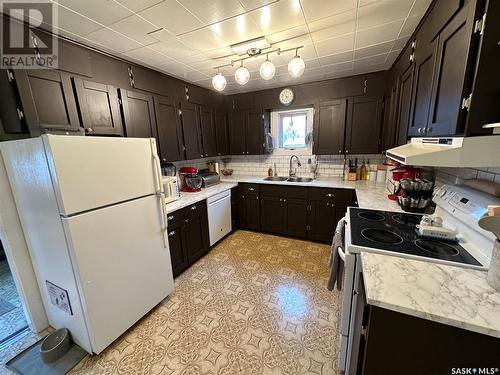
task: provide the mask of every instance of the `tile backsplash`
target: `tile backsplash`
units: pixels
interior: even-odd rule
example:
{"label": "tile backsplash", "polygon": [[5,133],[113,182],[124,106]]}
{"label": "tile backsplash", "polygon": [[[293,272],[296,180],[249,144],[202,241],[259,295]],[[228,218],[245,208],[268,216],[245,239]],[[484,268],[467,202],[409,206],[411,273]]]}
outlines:
{"label": "tile backsplash", "polygon": [[441,168],[435,168],[435,176],[442,181],[447,183],[454,184],[460,184],[463,180],[476,178],[483,179],[500,183],[500,167],[488,168]]}
{"label": "tile backsplash", "polygon": [[[286,176],[289,172],[289,167],[290,155],[239,155],[235,156],[218,157],[176,162],[173,163],[179,168],[183,166],[193,166],[199,169],[207,168],[207,162],[214,161],[219,161],[221,169],[225,167],[234,170],[234,174],[238,175],[257,176],[267,176],[268,167],[274,168],[275,163],[278,176]],[[301,162],[302,166],[298,168],[295,159],[293,165],[297,170],[297,175],[303,177],[312,177],[314,173],[314,164],[317,159],[318,164],[317,177],[343,177],[344,159],[342,155],[322,155],[318,156],[310,155],[299,155],[298,156]],[[372,154],[370,155],[349,155],[348,159],[354,161],[357,157],[359,166],[363,161],[371,163],[369,165],[375,165],[384,161],[384,156],[380,154]]]}

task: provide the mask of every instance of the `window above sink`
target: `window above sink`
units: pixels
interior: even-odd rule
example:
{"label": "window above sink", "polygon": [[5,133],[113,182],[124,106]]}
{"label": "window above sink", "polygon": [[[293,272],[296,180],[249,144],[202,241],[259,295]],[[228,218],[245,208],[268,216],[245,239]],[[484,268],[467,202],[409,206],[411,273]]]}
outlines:
{"label": "window above sink", "polygon": [[307,108],[284,110],[271,112],[271,134],[273,138],[273,142],[274,146],[273,155],[289,155],[293,154],[304,155],[312,155],[312,142],[313,122],[314,112],[312,107]]}

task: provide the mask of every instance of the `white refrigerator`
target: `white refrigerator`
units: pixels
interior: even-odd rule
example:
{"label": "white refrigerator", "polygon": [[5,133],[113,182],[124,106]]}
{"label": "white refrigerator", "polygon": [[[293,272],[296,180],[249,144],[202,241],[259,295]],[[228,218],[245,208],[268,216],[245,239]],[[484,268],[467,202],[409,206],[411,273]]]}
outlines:
{"label": "white refrigerator", "polygon": [[55,328],[68,327],[74,341],[90,353],[99,353],[173,291],[173,279],[166,227],[166,210],[161,189],[161,170],[154,139],[93,137],[45,135],[38,138],[0,143],[0,147],[36,274],[49,322]]}

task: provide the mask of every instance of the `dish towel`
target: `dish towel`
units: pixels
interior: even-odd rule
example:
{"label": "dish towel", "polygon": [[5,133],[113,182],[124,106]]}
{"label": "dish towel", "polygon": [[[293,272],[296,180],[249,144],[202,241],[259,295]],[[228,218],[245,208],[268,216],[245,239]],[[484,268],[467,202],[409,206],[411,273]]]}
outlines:
{"label": "dish towel", "polygon": [[343,243],[345,224],[345,217],[343,217],[338,223],[333,237],[331,249],[331,253],[329,259],[330,275],[327,286],[328,290],[332,291],[337,283],[337,290],[341,290],[342,286],[342,281],[344,264],[340,257],[338,253],[338,247],[343,247]]}

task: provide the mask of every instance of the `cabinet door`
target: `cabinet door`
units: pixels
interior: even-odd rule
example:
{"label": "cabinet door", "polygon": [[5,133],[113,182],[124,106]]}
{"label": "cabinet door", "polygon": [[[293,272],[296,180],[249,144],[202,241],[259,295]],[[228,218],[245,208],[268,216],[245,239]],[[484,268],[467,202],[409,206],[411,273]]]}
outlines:
{"label": "cabinet door", "polygon": [[202,148],[199,114],[197,106],[190,103],[186,102],[181,105],[182,115],[182,125],[186,159],[196,159],[201,158],[204,156]]}
{"label": "cabinet door", "polygon": [[437,44],[435,40],[428,44],[419,46],[417,40],[417,48],[415,52],[415,69],[412,99],[412,103],[411,119],[408,134],[411,137],[425,135],[429,116],[429,110],[431,98],[432,82],[435,68],[436,52]]}
{"label": "cabinet door", "polygon": [[241,155],[246,154],[246,135],[247,111],[243,110],[239,111],[231,111],[231,121],[229,129],[229,146],[231,155]]}
{"label": "cabinet door", "polygon": [[81,130],[76,103],[71,82],[70,76],[64,73],[52,70],[23,70],[15,69],[14,73],[26,122],[31,131],[39,134],[42,128],[65,131],[77,131]]}
{"label": "cabinet door", "polygon": [[428,124],[427,134],[432,136],[455,135],[457,131],[457,127],[462,130],[464,126],[466,111],[461,109],[461,99],[466,96],[464,92],[464,83],[466,74],[472,22],[467,22],[467,11],[469,7],[467,5],[459,12],[439,35],[437,51],[437,59],[435,72],[434,76],[429,119]]}
{"label": "cabinet door", "polygon": [[396,141],[397,145],[402,145],[407,143],[409,123],[410,123],[411,106],[412,96],[413,78],[414,66],[413,64],[399,77],[400,86],[397,109],[396,122],[397,120],[397,137]]}
{"label": "cabinet door", "polygon": [[331,243],[336,225],[337,222],[335,212],[335,207],[334,203],[319,201],[311,201],[309,203],[311,207],[309,217],[309,226],[310,224],[309,238],[319,241]]}
{"label": "cabinet door", "polygon": [[216,155],[216,137],[215,130],[214,115],[213,111],[210,107],[202,106],[200,109],[200,114],[201,132],[203,148],[203,153],[205,157],[210,157]]}
{"label": "cabinet door", "polygon": [[127,137],[148,138],[157,136],[155,113],[154,110],[154,101],[152,96],[128,90],[121,90],[124,113],[125,125],[125,129]]}
{"label": "cabinet door", "polygon": [[198,215],[190,218],[185,219],[182,228],[182,241],[183,247],[186,251],[189,264],[192,264],[201,257],[207,253],[208,249],[208,245],[205,239],[207,229],[204,228],[205,222],[202,215]]}
{"label": "cabinet door", "polygon": [[240,195],[238,192],[238,188],[237,187],[231,189],[231,209],[232,225],[232,229],[233,231],[239,228],[240,227],[239,210],[239,205]]}
{"label": "cabinet door", "polygon": [[259,196],[251,195],[245,195],[246,207],[246,226],[248,229],[259,230],[261,229],[260,222],[260,201]]}
{"label": "cabinet door", "polygon": [[123,135],[123,128],[118,96],[118,90],[112,86],[81,79],[74,79],[77,97],[77,101],[79,106],[82,120],[82,124],[87,135]]}
{"label": "cabinet door", "polygon": [[396,82],[391,89],[389,95],[384,98],[383,118],[382,129],[382,137],[381,150],[383,154],[385,151],[395,146],[396,142],[397,130],[396,121],[397,105],[397,101],[398,85]]}
{"label": "cabinet door", "polygon": [[20,138],[29,137],[30,133],[24,119],[20,116],[21,104],[19,100],[17,89],[15,86],[14,78],[12,70],[0,70],[0,141]]}
{"label": "cabinet door", "polygon": [[238,194],[237,196],[236,205],[237,203],[238,221],[239,227],[246,229],[248,228],[247,217],[247,210],[246,195],[242,194]]}
{"label": "cabinet door", "polygon": [[287,235],[302,238],[307,238],[308,232],[308,204],[306,200],[300,199],[288,198],[286,199],[287,215],[287,228],[286,233]]}
{"label": "cabinet door", "polygon": [[163,96],[155,96],[154,98],[155,112],[159,142],[160,154],[163,161],[174,161],[183,160],[184,158],[182,127],[180,123],[180,118],[177,106],[174,100]]}
{"label": "cabinet door", "polygon": [[345,152],[353,154],[372,154],[379,153],[380,149],[381,125],[381,103],[382,101],[380,97],[364,97],[355,97],[348,99],[347,121],[346,130]]}
{"label": "cabinet door", "polygon": [[286,234],[287,224],[287,210],[286,199],[278,197],[270,196],[261,196],[261,227],[262,231],[279,234]]}
{"label": "cabinet door", "polygon": [[332,101],[320,103],[314,123],[314,138],[313,153],[319,155],[325,155],[342,154],[344,149],[344,139],[346,115],[346,105],[347,101],[344,98]]}
{"label": "cabinet door", "polygon": [[259,155],[263,153],[264,133],[264,126],[263,115],[262,111],[258,110],[250,110],[248,113],[246,131],[246,154]]}
{"label": "cabinet door", "polygon": [[227,116],[225,112],[216,111],[215,119],[216,139],[216,147],[217,155],[220,156],[229,154],[228,131],[227,120]]}
{"label": "cabinet door", "polygon": [[187,253],[183,246],[182,239],[182,233],[181,226],[168,227],[168,235],[170,251],[173,273],[174,277],[180,274],[189,265],[188,260]]}

